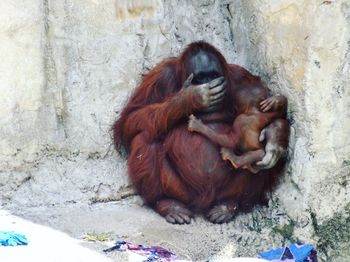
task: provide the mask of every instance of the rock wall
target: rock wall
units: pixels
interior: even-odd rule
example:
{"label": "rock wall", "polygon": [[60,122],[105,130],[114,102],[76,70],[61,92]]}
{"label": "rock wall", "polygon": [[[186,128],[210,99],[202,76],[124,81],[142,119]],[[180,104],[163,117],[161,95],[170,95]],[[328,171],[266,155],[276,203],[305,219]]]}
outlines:
{"label": "rock wall", "polygon": [[251,214],[243,215],[229,226],[238,228],[232,239],[238,244],[231,250],[236,255],[254,254],[265,245],[279,245],[289,241],[303,241],[317,245],[325,261],[348,261],[350,254],[346,243],[350,241],[350,182],[350,123],[349,119],[350,99],[349,89],[350,67],[350,7],[347,0],[322,1],[214,0],[193,1],[153,0],[71,0],[67,1],[45,0],[2,0],[0,4],[0,108],[0,202],[8,208],[21,206],[60,205],[77,202],[98,201],[120,197],[128,193],[125,160],[114,152],[110,135],[110,127],[131,91],[139,81],[141,74],[166,57],[176,55],[190,42],[203,39],[217,46],[223,53],[229,62],[241,64],[264,79],[273,91],[285,94],[289,99],[289,118],[292,128],[288,169],[279,187],[273,195],[268,208],[258,209]]}
{"label": "rock wall", "polygon": [[289,117],[293,129],[290,146],[290,161],[286,176],[274,196],[279,206],[289,216],[289,239],[310,242],[311,238],[319,247],[325,261],[348,261],[350,254],[346,246],[350,239],[350,204],[349,190],[350,172],[350,143],[349,139],[350,127],[349,65],[350,49],[350,6],[348,1],[295,1],[291,0],[277,1],[257,0],[255,1],[232,1],[230,8],[232,15],[231,26],[234,37],[234,45],[238,55],[237,63],[242,64],[257,74],[262,75],[271,88],[286,95],[289,99]]}
{"label": "rock wall", "polygon": [[51,0],[35,1],[23,0],[19,1],[5,0],[0,3],[1,16],[0,20],[1,30],[0,36],[1,78],[0,145],[0,194],[2,202],[23,205],[61,204],[109,197],[119,190],[123,191],[128,183],[125,174],[125,160],[116,155],[111,142],[110,129],[113,122],[132,89],[136,86],[142,74],[165,57],[177,55],[185,45],[195,40],[206,39],[220,48],[231,62],[236,58],[232,50],[232,37],[228,18],[229,12],[227,3],[216,1],[186,2],[181,5],[175,1],[144,1],[82,0],[60,1]]}

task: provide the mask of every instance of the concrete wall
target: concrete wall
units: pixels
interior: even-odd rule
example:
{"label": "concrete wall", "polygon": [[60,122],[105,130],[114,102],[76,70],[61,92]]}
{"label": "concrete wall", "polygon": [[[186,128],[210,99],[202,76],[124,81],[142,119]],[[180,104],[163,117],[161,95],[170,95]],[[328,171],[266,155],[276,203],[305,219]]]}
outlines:
{"label": "concrete wall", "polygon": [[177,55],[185,45],[195,40],[206,39],[220,48],[231,62],[236,58],[232,50],[232,37],[228,18],[229,11],[226,4],[213,1],[202,1],[196,4],[188,1],[180,5],[174,1],[144,1],[82,0],[60,1],[51,0],[35,1],[23,0],[19,1],[5,0],[0,3],[1,80],[0,155],[0,194],[3,203],[16,203],[23,205],[61,204],[66,202],[85,201],[94,198],[105,198],[127,185],[125,161],[115,154],[111,141],[110,128],[128,95],[138,82],[142,73],[146,72],[156,63],[169,56]]}
{"label": "concrete wall", "polygon": [[[350,240],[349,216],[350,206],[349,188],[350,174],[350,114],[350,76],[349,72],[350,60],[350,6],[348,1],[297,1],[289,0],[279,1],[257,0],[255,1],[233,1],[230,7],[233,17],[231,26],[234,37],[234,45],[238,55],[237,61],[258,74],[263,75],[272,90],[279,90],[289,97],[289,116],[293,129],[291,140],[290,162],[285,179],[275,194],[276,200],[289,216],[294,231],[290,238],[309,242],[311,238],[318,244],[320,249],[331,257],[341,259],[339,248]],[[349,252],[345,247],[342,254],[349,257]]]}
{"label": "concrete wall", "polygon": [[[323,257],[336,257],[345,262],[350,255],[346,243],[350,241],[350,199],[349,194],[350,182],[350,96],[349,92],[350,64],[350,6],[347,0],[329,1],[268,0],[236,1],[205,0],[201,1],[149,0],[71,0],[67,1],[45,0],[2,0],[0,4],[0,188],[0,200],[6,207],[52,205],[101,200],[125,192],[127,183],[125,161],[113,151],[109,130],[128,95],[138,82],[142,74],[165,57],[177,55],[185,45],[195,40],[204,39],[218,47],[229,62],[241,64],[264,79],[273,91],[284,93],[290,99],[289,116],[292,127],[289,164],[285,177],[271,199],[269,207],[240,217],[232,226],[241,226],[234,239],[245,239],[247,243],[269,238],[269,245],[298,240],[318,245]],[[251,253],[262,245],[235,249],[236,254]]]}

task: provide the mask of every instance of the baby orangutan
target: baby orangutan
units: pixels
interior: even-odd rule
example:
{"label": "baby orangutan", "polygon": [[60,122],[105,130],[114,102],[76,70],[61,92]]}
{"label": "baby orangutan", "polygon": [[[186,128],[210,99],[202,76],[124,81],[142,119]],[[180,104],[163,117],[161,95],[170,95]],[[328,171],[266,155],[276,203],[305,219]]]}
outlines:
{"label": "baby orangutan", "polygon": [[[285,117],[288,103],[286,97],[279,95],[269,96],[269,90],[260,84],[248,82],[241,86],[236,92],[234,96],[234,104],[237,115],[231,130],[227,133],[218,133],[216,132],[193,115],[189,116],[188,130],[192,132],[197,132],[205,136],[222,147],[221,152],[223,160],[229,160],[235,168],[244,168],[253,173],[257,173],[259,171],[251,165],[259,161],[261,161],[265,154],[262,143],[264,139],[264,135],[263,129],[274,120],[281,117]],[[273,134],[268,134],[273,139]]]}

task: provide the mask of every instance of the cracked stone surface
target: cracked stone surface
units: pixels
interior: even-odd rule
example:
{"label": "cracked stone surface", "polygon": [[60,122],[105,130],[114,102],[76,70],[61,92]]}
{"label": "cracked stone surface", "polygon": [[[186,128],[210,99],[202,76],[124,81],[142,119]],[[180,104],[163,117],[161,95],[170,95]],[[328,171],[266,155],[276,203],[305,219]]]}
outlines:
{"label": "cracked stone surface", "polygon": [[[67,233],[78,240],[85,229],[106,231],[110,228],[116,238],[123,238],[147,244],[161,244],[184,256],[198,261],[213,258],[255,255],[260,251],[292,242],[301,241],[316,245],[322,261],[349,261],[350,223],[350,117],[349,113],[350,105],[350,6],[347,0],[328,1],[266,0],[238,1],[218,0],[186,1],[160,0],[72,0],[66,1],[44,0],[2,0],[0,5],[0,203],[2,208],[20,216]],[[292,127],[288,167],[279,187],[271,196],[268,207],[256,207],[250,214],[241,214],[230,224],[219,226],[209,224],[200,217],[189,226],[169,226],[152,211],[143,206],[130,187],[127,179],[125,159],[114,152],[111,140],[110,128],[130,93],[145,72],[166,57],[175,56],[190,42],[202,39],[208,41],[219,48],[230,63],[238,63],[264,79],[272,91],[286,95],[289,100],[288,118]],[[132,226],[124,232],[128,220]],[[98,245],[90,247],[99,252]],[[197,241],[190,239],[195,234]]]}

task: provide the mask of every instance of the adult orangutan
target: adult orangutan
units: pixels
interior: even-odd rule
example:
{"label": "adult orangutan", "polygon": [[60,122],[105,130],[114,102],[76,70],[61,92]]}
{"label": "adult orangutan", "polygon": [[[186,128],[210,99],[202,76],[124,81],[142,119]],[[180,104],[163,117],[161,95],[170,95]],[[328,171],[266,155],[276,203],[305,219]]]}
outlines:
{"label": "adult orangutan", "polygon": [[188,131],[187,127],[189,115],[193,114],[205,124],[217,133],[225,134],[231,131],[236,114],[233,99],[236,89],[248,83],[262,85],[261,80],[238,65],[229,65],[219,51],[206,42],[196,42],[189,45],[178,58],[170,58],[155,66],[143,79],[132,95],[113,127],[115,145],[118,150],[124,147],[128,153],[128,169],[130,180],[146,203],[153,208],[169,222],[179,224],[190,223],[194,211],[205,212],[209,220],[214,223],[222,223],[230,221],[238,211],[246,209],[265,199],[265,193],[272,188],[283,167],[284,158],[288,143],[289,129],[288,122],[283,118],[277,118],[262,131],[261,138],[266,154],[255,166],[260,170],[256,175],[246,169],[235,169],[228,163],[222,160],[220,153],[221,147],[206,137],[198,133]]}

